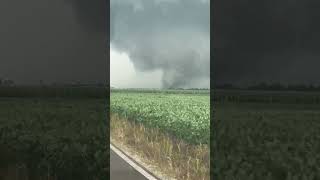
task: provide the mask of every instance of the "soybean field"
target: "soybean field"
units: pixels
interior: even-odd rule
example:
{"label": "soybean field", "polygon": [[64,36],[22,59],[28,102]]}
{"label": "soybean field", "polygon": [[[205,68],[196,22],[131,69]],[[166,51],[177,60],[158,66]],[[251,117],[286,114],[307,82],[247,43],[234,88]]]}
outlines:
{"label": "soybean field", "polygon": [[[13,88],[0,88],[0,177],[6,178],[29,179],[50,179],[54,180],[67,179],[105,179],[109,170],[108,163],[109,144],[107,142],[107,132],[108,120],[106,114],[107,110],[106,101],[101,88],[92,89],[88,88],[84,89],[78,88],[48,88],[26,87],[20,88],[17,87]],[[7,175],[4,171],[11,167],[16,174]],[[9,89],[16,91],[7,91]],[[100,92],[100,94],[94,93],[95,92]]]}
{"label": "soybean field", "polygon": [[111,102],[110,107],[111,113],[115,113],[121,116],[143,124],[148,127],[157,128],[176,137],[184,140],[190,143],[198,143],[209,144],[210,136],[210,99],[209,92],[193,91],[184,91],[180,93],[173,91],[157,91],[149,92],[151,91],[130,91],[126,90],[120,91],[111,91]]}
{"label": "soybean field", "polygon": [[219,179],[223,178],[230,179],[262,179],[273,179],[277,180],[290,179],[306,179],[311,180],[320,179],[320,157],[318,152],[320,152],[320,135],[319,131],[320,127],[320,94],[316,92],[309,93],[305,92],[291,92],[235,91],[237,90],[229,91],[217,90],[215,94],[213,125],[213,150],[214,154],[213,161],[213,173],[215,178]]}

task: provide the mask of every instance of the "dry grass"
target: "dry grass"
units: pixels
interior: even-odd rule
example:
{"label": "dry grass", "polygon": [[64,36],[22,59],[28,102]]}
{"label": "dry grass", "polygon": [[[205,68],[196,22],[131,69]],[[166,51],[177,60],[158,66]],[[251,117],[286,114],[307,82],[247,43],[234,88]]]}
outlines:
{"label": "dry grass", "polygon": [[151,167],[152,171],[157,175],[162,174],[160,177],[164,174],[171,179],[196,180],[210,180],[210,170],[209,163],[210,165],[209,149],[208,145],[191,145],[180,140],[173,138],[168,135],[163,133],[156,129],[152,129],[146,128],[142,125],[120,117],[118,115],[112,114],[110,119],[110,132],[111,140],[115,145],[127,147],[137,153],[144,163],[154,165],[156,166]]}

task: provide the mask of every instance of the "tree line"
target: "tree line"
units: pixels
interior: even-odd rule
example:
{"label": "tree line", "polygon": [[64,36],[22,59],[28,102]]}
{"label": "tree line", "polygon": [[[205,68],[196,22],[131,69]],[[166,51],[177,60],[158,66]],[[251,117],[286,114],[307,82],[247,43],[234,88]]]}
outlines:
{"label": "tree line", "polygon": [[305,84],[289,84],[287,85],[279,83],[268,83],[262,82],[260,83],[259,83],[242,87],[232,84],[219,84],[215,85],[214,89],[230,89],[254,90],[262,90],[281,91],[320,91],[320,85],[316,85],[312,84],[309,85]]}
{"label": "tree line", "polygon": [[0,86],[13,86],[15,84],[13,80],[8,79],[0,78]]}

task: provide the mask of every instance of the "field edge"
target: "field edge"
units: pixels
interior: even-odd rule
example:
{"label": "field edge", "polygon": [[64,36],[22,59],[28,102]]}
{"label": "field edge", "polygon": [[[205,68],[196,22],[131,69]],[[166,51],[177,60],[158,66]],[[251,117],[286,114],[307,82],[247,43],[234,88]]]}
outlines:
{"label": "field edge", "polygon": [[129,152],[127,153],[136,157],[138,162],[144,165],[159,177],[173,177],[180,179],[192,180],[194,179],[205,180],[210,178],[210,153],[209,146],[201,144],[197,145],[192,145],[171,137],[156,129],[147,128],[143,125],[126,119],[115,113],[111,113],[110,118],[110,140],[111,142]]}

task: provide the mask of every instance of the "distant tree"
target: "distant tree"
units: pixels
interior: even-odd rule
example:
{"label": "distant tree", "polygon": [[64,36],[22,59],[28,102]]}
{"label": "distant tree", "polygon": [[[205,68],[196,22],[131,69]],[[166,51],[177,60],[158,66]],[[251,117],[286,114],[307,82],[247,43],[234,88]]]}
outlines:
{"label": "distant tree", "polygon": [[10,86],[14,85],[14,81],[12,80],[6,79],[2,79],[1,81],[1,85],[6,86]]}
{"label": "distant tree", "polygon": [[255,85],[249,86],[248,87],[247,89],[254,90],[267,90],[268,88],[268,84],[264,82],[262,82]]}
{"label": "distant tree", "polygon": [[313,91],[317,88],[313,85],[311,83],[308,87],[308,89],[311,91]]}
{"label": "distant tree", "polygon": [[286,86],[280,83],[273,83],[268,86],[268,90],[273,90],[278,91],[285,90],[288,88]]}
{"label": "distant tree", "polygon": [[8,82],[9,86],[13,86],[15,84],[13,80],[8,80]]}
{"label": "distant tree", "polygon": [[221,89],[236,89],[236,88],[233,84],[229,84],[228,83],[224,84],[216,85],[215,89],[216,88]]}

